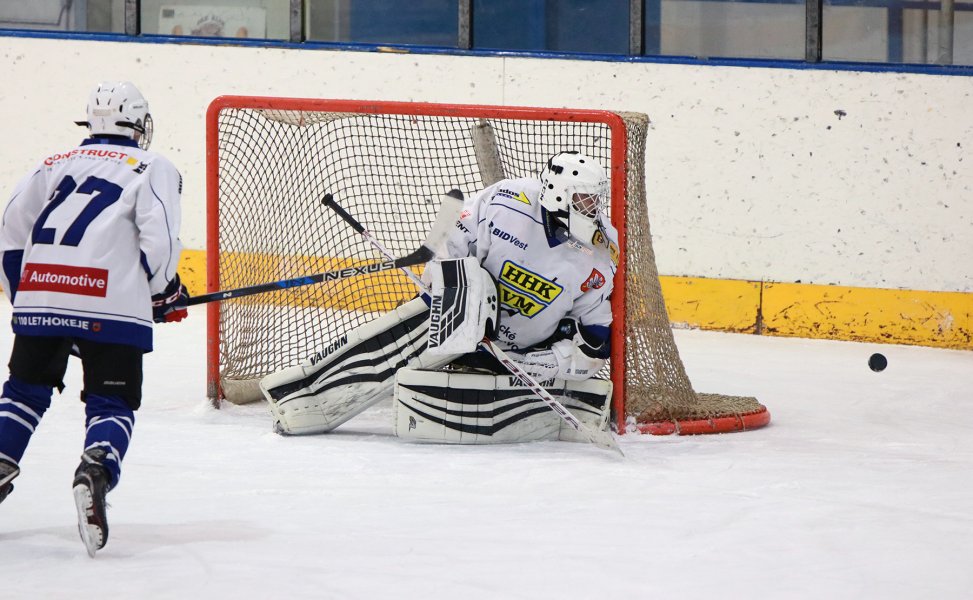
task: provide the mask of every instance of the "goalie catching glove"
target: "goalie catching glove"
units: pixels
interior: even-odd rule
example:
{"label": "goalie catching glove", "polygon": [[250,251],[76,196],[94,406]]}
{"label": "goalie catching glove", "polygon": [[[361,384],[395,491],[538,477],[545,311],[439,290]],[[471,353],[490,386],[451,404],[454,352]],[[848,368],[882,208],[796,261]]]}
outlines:
{"label": "goalie catching glove", "polygon": [[567,318],[561,321],[550,348],[523,353],[515,352],[509,353],[510,358],[537,380],[541,381],[557,378],[576,381],[591,378],[603,367],[606,361],[604,357],[607,353],[607,343],[598,341],[584,334],[583,329],[575,319]]}

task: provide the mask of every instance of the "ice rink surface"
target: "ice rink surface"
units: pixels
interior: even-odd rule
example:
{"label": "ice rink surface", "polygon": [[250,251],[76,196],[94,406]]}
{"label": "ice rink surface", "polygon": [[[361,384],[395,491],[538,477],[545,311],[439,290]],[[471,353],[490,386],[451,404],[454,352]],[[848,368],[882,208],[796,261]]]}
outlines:
{"label": "ice rink surface", "polygon": [[[754,395],[771,409],[773,422],[754,432],[698,437],[623,436],[624,460],[588,444],[551,442],[485,448],[406,444],[391,436],[391,406],[382,404],[327,435],[286,439],[273,433],[265,404],[211,408],[205,397],[205,312],[200,306],[182,323],[157,327],[156,351],[146,357],[144,397],[120,485],[109,496],[110,540],[93,561],[86,554],[77,533],[70,485],[84,438],[80,364],[72,362],[64,395],[56,396],[23,461],[16,489],[0,507],[0,587],[4,600],[61,598],[356,599],[549,599],[643,598],[714,599],[962,599],[973,595],[973,352],[689,331],[675,332],[682,357],[697,391]],[[868,357],[876,350],[888,356],[888,369],[878,374],[868,369]],[[13,338],[8,329],[0,338],[0,352],[6,361]],[[7,322],[10,303],[3,301],[0,316]]]}

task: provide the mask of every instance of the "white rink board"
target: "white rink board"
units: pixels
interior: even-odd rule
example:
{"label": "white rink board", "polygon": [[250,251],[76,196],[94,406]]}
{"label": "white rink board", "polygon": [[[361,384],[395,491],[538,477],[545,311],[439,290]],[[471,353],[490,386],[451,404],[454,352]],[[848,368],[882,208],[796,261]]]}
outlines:
{"label": "white rink board", "polygon": [[0,148],[0,179],[9,191],[17,179],[48,153],[76,144],[82,132],[71,123],[81,118],[89,87],[102,78],[126,78],[135,81],[149,99],[157,128],[154,148],[168,155],[185,174],[184,240],[189,248],[204,248],[204,118],[207,104],[218,95],[235,94],[589,108],[640,111],[651,115],[646,173],[655,249],[661,274],[944,291],[973,291],[973,246],[968,240],[973,224],[973,170],[963,163],[973,138],[973,121],[967,117],[973,94],[970,77],[515,58],[413,55],[409,54],[86,41],[0,37],[5,139],[18,141]]}

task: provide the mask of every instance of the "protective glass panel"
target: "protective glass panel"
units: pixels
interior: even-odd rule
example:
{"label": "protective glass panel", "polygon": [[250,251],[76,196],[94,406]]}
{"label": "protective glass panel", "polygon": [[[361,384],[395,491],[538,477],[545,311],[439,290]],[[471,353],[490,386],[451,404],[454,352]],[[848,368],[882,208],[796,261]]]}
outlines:
{"label": "protective glass panel", "polygon": [[290,36],[290,25],[289,0],[142,0],[140,4],[141,31],[145,35],[188,36],[247,39],[268,39],[287,40]]}
{"label": "protective glass panel", "polygon": [[8,1],[0,3],[0,28],[51,31],[116,33],[124,33],[124,0],[87,0],[87,2],[67,2],[63,0],[33,0],[18,2]]}
{"label": "protective glass panel", "polygon": [[598,2],[587,0],[483,0],[473,3],[473,44],[475,48],[494,49],[553,51],[612,54],[627,54],[629,43],[629,0],[602,0]]}
{"label": "protective glass panel", "polygon": [[823,12],[823,59],[868,62],[958,65],[973,65],[973,2],[877,2],[873,0],[854,0],[849,1],[826,1]]}
{"label": "protective glass panel", "polygon": [[316,41],[456,47],[458,40],[458,0],[414,0],[391,3],[386,0],[305,0],[307,39]]}
{"label": "protective glass panel", "polygon": [[805,52],[805,6],[803,0],[794,0],[777,3],[711,0],[662,0],[656,3],[651,0],[646,4],[645,21],[645,55],[657,54],[675,56],[749,58],[803,59]]}

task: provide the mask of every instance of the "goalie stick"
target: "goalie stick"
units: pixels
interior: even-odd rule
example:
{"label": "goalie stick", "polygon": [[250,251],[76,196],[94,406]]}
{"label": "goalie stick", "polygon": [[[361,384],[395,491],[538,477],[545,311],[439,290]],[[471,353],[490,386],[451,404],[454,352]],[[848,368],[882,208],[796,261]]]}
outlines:
{"label": "goalie stick", "polygon": [[[561,418],[593,444],[603,449],[614,451],[623,456],[625,456],[610,432],[590,429],[571,413],[535,379],[512,360],[507,353],[497,346],[488,338],[484,337],[479,343],[483,347]],[[390,251],[334,200],[333,195],[328,193],[321,202],[333,210],[357,232],[361,235],[389,260],[394,258]],[[412,265],[402,265],[403,272],[425,293],[430,294],[429,287],[412,271],[406,267]]]}
{"label": "goalie stick", "polygon": [[463,202],[463,193],[455,189],[444,195],[439,211],[426,239],[418,249],[404,257],[381,262],[372,263],[316,274],[250,286],[213,292],[189,298],[188,305],[194,305],[263,293],[375,273],[417,265],[430,261],[435,257],[435,248],[442,244],[459,215]]}

